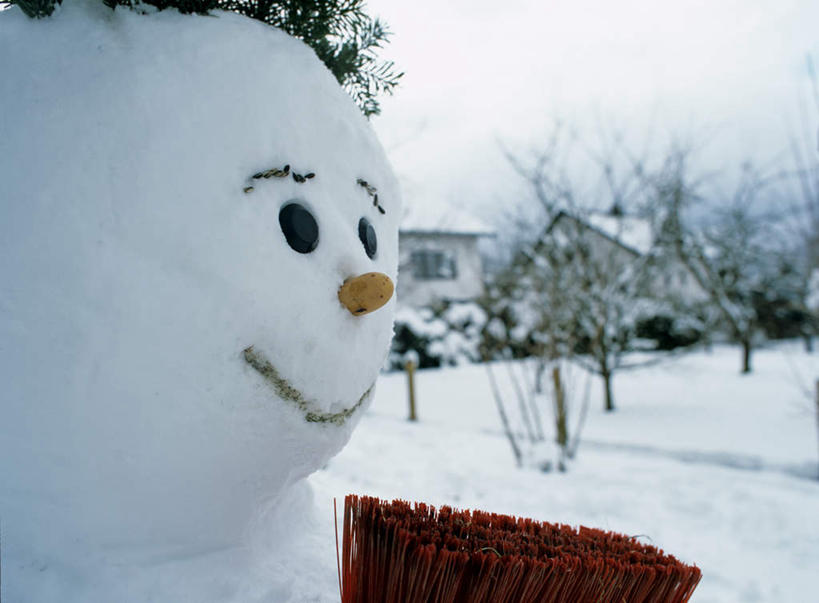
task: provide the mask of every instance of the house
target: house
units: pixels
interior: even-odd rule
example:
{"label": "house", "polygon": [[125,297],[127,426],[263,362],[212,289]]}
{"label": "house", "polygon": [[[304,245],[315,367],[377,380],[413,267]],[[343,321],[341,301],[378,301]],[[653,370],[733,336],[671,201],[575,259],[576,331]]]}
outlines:
{"label": "house", "polygon": [[663,248],[656,243],[654,230],[650,220],[614,211],[606,213],[592,212],[581,216],[562,211],[554,218],[546,233],[555,238],[582,235],[589,246],[592,256],[603,265],[607,264],[614,267],[627,265],[641,258],[647,260],[643,286],[653,299],[673,299],[687,305],[708,301],[708,295],[696,280],[691,272],[671,250]]}
{"label": "house", "polygon": [[454,301],[472,300],[483,294],[483,267],[478,245],[480,238],[495,235],[494,231],[466,212],[447,208],[443,211],[411,211],[404,216],[399,232],[399,272],[397,296],[399,303],[414,307],[428,306],[439,300]]}

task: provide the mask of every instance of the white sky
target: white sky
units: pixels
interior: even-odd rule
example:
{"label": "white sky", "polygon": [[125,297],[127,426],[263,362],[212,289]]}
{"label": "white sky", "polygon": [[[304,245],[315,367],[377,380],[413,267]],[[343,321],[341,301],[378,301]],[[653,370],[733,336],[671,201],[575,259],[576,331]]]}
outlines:
{"label": "white sky", "polygon": [[402,182],[407,205],[432,204],[444,201],[457,205],[482,206],[476,212],[486,214],[486,203],[504,203],[516,184],[498,146],[499,139],[512,149],[530,149],[556,117],[580,125],[601,122],[633,135],[636,140],[673,134],[697,138],[705,134],[710,140],[704,155],[708,170],[731,168],[748,157],[764,163],[787,153],[787,138],[798,122],[798,99],[808,91],[805,57],[809,53],[819,63],[819,0],[560,0],[487,2],[483,0],[368,0],[369,12],[386,20],[395,35],[381,56],[394,60],[406,74],[394,97],[382,99],[382,115],[373,120]]}

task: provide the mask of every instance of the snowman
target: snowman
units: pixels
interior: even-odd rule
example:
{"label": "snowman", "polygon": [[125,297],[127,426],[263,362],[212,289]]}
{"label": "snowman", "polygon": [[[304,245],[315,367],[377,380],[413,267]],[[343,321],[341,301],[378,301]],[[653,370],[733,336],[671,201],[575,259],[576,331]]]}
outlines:
{"label": "snowman", "polygon": [[313,504],[302,480],[340,451],[369,402],[391,338],[400,202],[396,181],[369,124],[309,47],[271,27],[234,14],[182,15],[172,10],[146,14],[107,7],[98,0],[65,0],[48,19],[28,19],[16,6],[0,14],[0,153],[0,499],[2,587],[9,600],[112,601],[305,600],[309,579],[294,584],[297,577],[326,571],[310,567],[310,553],[287,555],[310,537],[291,531]]}

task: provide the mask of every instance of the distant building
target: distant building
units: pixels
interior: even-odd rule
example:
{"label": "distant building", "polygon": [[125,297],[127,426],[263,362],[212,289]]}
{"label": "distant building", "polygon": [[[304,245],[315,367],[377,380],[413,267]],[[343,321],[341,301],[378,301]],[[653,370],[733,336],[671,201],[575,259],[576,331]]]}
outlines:
{"label": "distant building", "polygon": [[592,255],[602,261],[610,262],[614,266],[627,264],[637,258],[648,258],[647,278],[644,284],[647,292],[655,299],[674,298],[686,304],[691,304],[706,301],[709,297],[688,269],[671,250],[659,248],[656,244],[652,225],[649,220],[619,213],[595,213],[579,216],[560,211],[548,229],[549,235],[555,237],[569,237],[581,232],[591,248]]}
{"label": "distant building", "polygon": [[494,232],[469,214],[449,210],[445,213],[435,212],[435,214],[419,212],[408,214],[402,222],[399,234],[399,273],[397,294],[399,303],[414,307],[424,307],[441,300],[454,301],[474,300],[483,293],[483,267],[477,244],[481,237],[494,236]]}

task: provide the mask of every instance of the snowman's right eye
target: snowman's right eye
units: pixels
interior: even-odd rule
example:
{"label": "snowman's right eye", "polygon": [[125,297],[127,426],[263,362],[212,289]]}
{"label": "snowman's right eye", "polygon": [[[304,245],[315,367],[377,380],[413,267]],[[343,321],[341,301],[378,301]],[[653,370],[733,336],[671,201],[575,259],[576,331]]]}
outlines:
{"label": "snowman's right eye", "polygon": [[281,208],[279,215],[279,221],[281,229],[289,246],[296,252],[304,254],[312,252],[317,246],[319,235],[317,222],[309,210],[297,203],[288,203]]}

